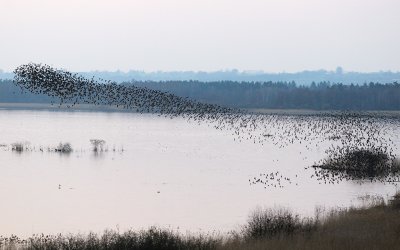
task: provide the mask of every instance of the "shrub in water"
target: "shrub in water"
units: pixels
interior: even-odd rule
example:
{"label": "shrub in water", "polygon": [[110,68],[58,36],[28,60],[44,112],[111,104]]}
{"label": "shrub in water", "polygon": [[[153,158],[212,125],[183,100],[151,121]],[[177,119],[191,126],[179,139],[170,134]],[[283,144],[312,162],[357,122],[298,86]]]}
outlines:
{"label": "shrub in water", "polygon": [[18,142],[16,143],[14,143],[10,146],[12,146],[12,151],[21,152],[23,152],[25,148],[25,147],[24,143]]}
{"label": "shrub in water", "polygon": [[67,153],[71,153],[73,151],[72,147],[70,143],[60,143],[55,150],[56,152]]}
{"label": "shrub in water", "polygon": [[106,142],[104,140],[98,139],[91,139],[90,142],[91,143],[93,147],[93,151],[96,152],[101,152],[103,151],[103,147]]}

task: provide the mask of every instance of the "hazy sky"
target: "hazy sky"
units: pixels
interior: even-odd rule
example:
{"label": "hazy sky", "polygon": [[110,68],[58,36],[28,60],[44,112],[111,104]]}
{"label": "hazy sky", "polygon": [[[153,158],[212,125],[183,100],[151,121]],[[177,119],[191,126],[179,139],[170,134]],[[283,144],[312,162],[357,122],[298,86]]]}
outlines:
{"label": "hazy sky", "polygon": [[31,62],[40,62],[75,71],[100,70],[125,70],[135,69],[148,71],[163,70],[203,70],[210,71],[223,69],[262,70],[269,72],[290,72],[308,69],[334,69],[340,65],[346,70],[361,71],[374,71],[385,70],[400,71],[400,0],[394,0],[204,0],[0,0],[0,68],[9,71],[21,64]]}

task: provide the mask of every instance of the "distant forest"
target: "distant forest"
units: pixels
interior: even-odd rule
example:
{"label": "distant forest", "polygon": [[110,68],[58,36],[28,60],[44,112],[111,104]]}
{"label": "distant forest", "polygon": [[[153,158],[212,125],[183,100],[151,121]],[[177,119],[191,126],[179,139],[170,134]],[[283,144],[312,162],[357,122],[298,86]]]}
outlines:
{"label": "distant forest", "polygon": [[[119,71],[100,71],[78,72],[79,74],[89,78],[93,76],[113,81],[120,83],[124,82],[128,82],[132,80],[139,81],[188,81],[190,80],[204,82],[232,81],[241,82],[290,82],[294,81],[299,85],[309,86],[312,81],[319,82],[327,82],[342,83],[347,85],[352,83],[357,84],[362,84],[372,82],[379,83],[400,82],[400,72],[383,71],[377,72],[348,72],[338,66],[335,71],[321,70],[305,71],[290,73],[285,72],[275,73],[271,73],[260,71],[246,71],[232,70],[205,72],[206,71],[161,71],[149,72],[133,70],[127,72]],[[14,74],[0,70],[0,79],[12,79]]]}
{"label": "distant forest", "polygon": [[[203,102],[217,104],[230,107],[245,108],[288,109],[340,110],[400,110],[400,84],[396,82],[387,84],[373,83],[357,85],[332,84],[327,82],[313,83],[308,86],[300,86],[293,82],[242,82],[226,81],[210,82],[188,81],[133,81],[121,83],[125,85],[132,85],[169,92],[180,96],[187,97]],[[21,93],[21,89],[13,84],[11,80],[0,80],[0,102],[17,103],[50,103],[53,99],[47,96],[35,95],[28,93]]]}

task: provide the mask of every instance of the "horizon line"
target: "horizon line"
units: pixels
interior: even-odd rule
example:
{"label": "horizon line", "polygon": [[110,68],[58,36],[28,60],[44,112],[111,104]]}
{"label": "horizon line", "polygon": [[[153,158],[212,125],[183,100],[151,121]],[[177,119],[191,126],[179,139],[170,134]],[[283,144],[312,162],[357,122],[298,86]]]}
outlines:
{"label": "horizon line", "polygon": [[[211,71],[203,70],[144,70],[138,69],[120,70],[122,69],[110,70],[97,69],[89,70],[81,70],[77,71],[69,70],[68,71],[76,73],[106,72],[111,73],[122,73],[126,74],[138,72],[146,74],[163,73],[192,73],[196,74],[203,73],[209,74],[218,73],[226,73],[247,74],[252,75],[275,74],[277,75],[282,74],[296,74],[310,72],[315,73],[320,72],[338,74],[349,74],[353,73],[366,74],[389,73],[397,74],[400,73],[400,69],[396,71],[392,70],[364,71],[360,71],[346,70],[339,66],[335,70],[319,69],[306,69],[299,71],[275,71],[275,72],[263,70],[242,70],[234,68],[230,69],[210,70]],[[0,74],[13,74],[13,71],[6,71],[0,68]],[[56,69],[64,70],[68,70],[62,67],[61,67]]]}

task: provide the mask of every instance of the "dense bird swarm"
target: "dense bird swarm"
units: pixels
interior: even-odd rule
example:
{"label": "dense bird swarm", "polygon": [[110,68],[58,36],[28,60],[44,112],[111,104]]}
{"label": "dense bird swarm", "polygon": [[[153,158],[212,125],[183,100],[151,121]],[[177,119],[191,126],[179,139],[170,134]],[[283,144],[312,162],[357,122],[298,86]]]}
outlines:
{"label": "dense bird swarm", "polygon": [[110,105],[135,110],[138,112],[158,112],[162,114],[176,115],[185,114],[195,114],[201,117],[205,116],[205,118],[214,113],[226,113],[232,110],[215,105],[204,104],[196,102],[168,93],[135,86],[125,86],[109,81],[98,82],[94,78],[88,79],[75,74],[65,71],[54,69],[48,65],[34,64],[27,64],[19,67],[14,71],[15,75],[15,82],[20,86],[36,94],[45,94],[54,97],[58,97],[61,101],[60,105],[66,102],[70,107],[80,103],[98,105]]}
{"label": "dense bird swarm", "polygon": [[399,182],[400,180],[399,176],[400,170],[400,163],[394,156],[390,156],[380,148],[373,148],[368,150],[362,149],[361,150],[357,149],[339,154],[334,154],[318,165],[313,166],[316,170],[316,178],[321,181],[329,180],[329,182],[336,182],[343,179],[348,180],[366,180],[386,182]]}
{"label": "dense bird swarm", "polygon": [[[331,146],[324,153],[328,156],[329,164],[321,162],[314,164],[325,167],[315,168],[315,176],[321,181],[329,183],[344,179],[354,179],[370,178],[375,173],[371,169],[370,164],[377,162],[379,166],[372,169],[378,169],[387,167],[380,158],[385,159],[385,162],[393,162],[395,158],[394,149],[395,145],[392,139],[386,135],[391,125],[398,126],[399,122],[397,115],[380,115],[370,113],[328,112],[309,115],[266,114],[249,112],[237,109],[227,108],[216,105],[202,103],[168,93],[137,86],[124,86],[110,81],[87,79],[75,74],[45,65],[31,63],[19,67],[14,71],[15,75],[14,83],[24,91],[51,96],[59,99],[61,104],[70,107],[79,104],[114,106],[139,112],[151,112],[172,118],[179,116],[195,122],[206,122],[217,129],[230,131],[236,141],[249,140],[254,143],[264,144],[268,143],[280,148],[295,144],[300,145],[306,150],[318,149],[329,142]],[[285,184],[297,183],[295,181],[278,173],[268,173],[249,180],[251,184],[263,184],[264,186],[281,187]],[[368,171],[364,174],[357,174],[349,166],[361,168],[361,172]],[[337,173],[353,173],[343,175]],[[376,171],[381,176],[382,171]],[[376,157],[381,160],[376,161]],[[337,176],[347,176],[342,178]]]}

